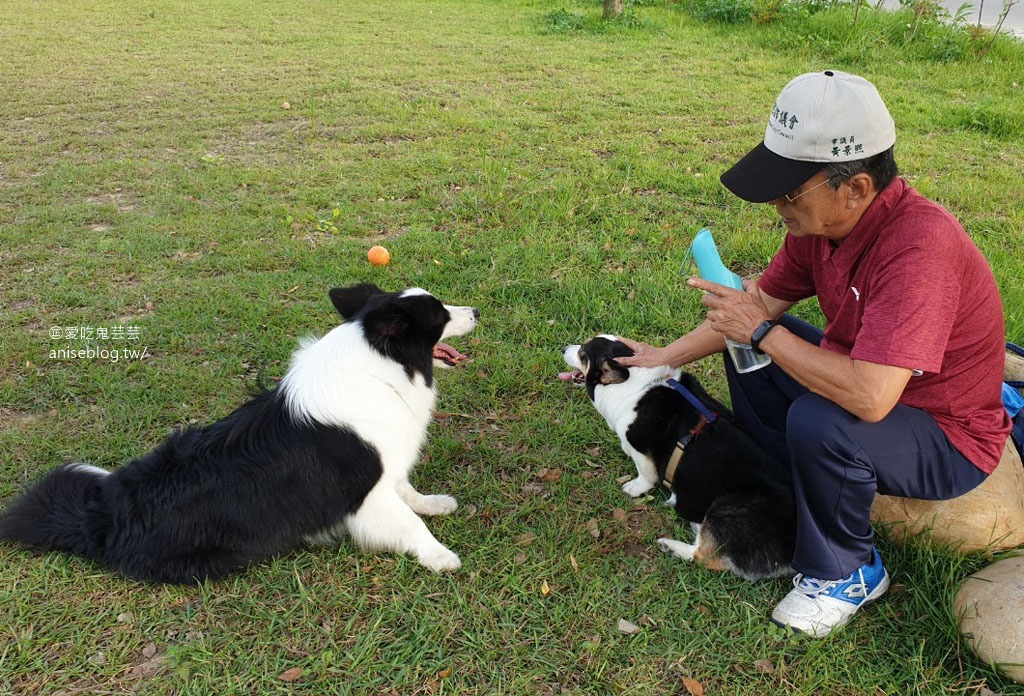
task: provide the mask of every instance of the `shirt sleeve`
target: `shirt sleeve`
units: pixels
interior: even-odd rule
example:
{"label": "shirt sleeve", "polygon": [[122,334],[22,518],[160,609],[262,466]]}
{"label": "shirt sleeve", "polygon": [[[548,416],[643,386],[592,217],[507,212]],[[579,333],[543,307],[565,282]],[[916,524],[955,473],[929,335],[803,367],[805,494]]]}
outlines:
{"label": "shirt sleeve", "polygon": [[773,298],[794,303],[815,295],[814,282],[808,257],[808,244],[787,235],[782,247],[772,260],[758,281],[759,288]]}

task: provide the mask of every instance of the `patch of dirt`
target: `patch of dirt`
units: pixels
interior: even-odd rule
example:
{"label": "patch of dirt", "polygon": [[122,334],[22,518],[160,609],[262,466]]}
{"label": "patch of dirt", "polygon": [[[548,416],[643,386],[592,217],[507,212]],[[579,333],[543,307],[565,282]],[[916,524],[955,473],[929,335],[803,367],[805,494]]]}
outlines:
{"label": "patch of dirt", "polygon": [[40,421],[44,418],[44,414],[5,408],[0,407],[0,423],[4,428],[8,427],[14,429],[34,424]]}
{"label": "patch of dirt", "polygon": [[[118,188],[112,192],[99,194],[87,197],[85,201],[91,204],[98,205],[110,205],[115,207],[119,213],[133,212],[139,209],[141,204],[140,200],[122,189]],[[94,228],[110,229],[103,225],[94,225]],[[103,231],[99,229],[95,231]]]}

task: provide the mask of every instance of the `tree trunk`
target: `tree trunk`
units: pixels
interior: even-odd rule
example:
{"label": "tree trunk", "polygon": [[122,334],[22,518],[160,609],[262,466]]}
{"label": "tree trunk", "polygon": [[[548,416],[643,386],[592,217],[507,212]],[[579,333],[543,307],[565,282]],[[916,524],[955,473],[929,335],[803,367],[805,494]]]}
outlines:
{"label": "tree trunk", "polygon": [[608,20],[615,19],[621,16],[623,9],[623,0],[604,0],[603,11],[603,19]]}

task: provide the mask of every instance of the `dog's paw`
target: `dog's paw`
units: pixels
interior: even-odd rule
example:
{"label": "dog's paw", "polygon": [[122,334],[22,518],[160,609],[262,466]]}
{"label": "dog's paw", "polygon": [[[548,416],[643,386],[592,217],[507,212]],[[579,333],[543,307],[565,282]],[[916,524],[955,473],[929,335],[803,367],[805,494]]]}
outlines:
{"label": "dog's paw", "polygon": [[430,516],[447,515],[455,511],[458,507],[458,503],[454,497],[446,495],[424,495],[416,502],[415,511],[420,514]]}
{"label": "dog's paw", "polygon": [[622,490],[631,497],[638,497],[646,493],[654,487],[655,484],[639,476],[622,485]]}
{"label": "dog's paw", "polygon": [[656,541],[663,549],[675,556],[688,561],[692,561],[697,548],[697,546],[669,538],[660,538]]}
{"label": "dog's paw", "polygon": [[424,553],[418,554],[418,558],[422,565],[436,573],[448,571],[457,571],[461,566],[461,561],[458,555],[445,547],[441,546],[428,552]]}

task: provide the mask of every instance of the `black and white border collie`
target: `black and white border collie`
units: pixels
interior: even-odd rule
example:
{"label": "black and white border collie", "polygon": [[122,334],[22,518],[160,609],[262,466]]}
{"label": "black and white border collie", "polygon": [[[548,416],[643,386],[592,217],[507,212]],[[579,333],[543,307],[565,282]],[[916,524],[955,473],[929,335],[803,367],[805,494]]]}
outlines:
{"label": "black and white border collie", "polygon": [[[697,535],[693,545],[667,538],[657,540],[661,546],[678,557],[697,562],[712,570],[728,570],[749,581],[789,573],[795,542],[796,516],[789,470],[738,428],[729,409],[706,393],[693,375],[667,366],[648,368],[621,366],[616,358],[634,355],[632,350],[614,336],[600,335],[582,345],[569,345],[564,352],[565,362],[576,370],[559,374],[560,378],[584,384],[592,403],[618,437],[623,450],[635,463],[638,475],[622,487],[629,496],[639,497],[669,477],[671,495],[667,504],[692,525]],[[683,385],[702,405],[716,416],[713,422],[701,424],[701,413],[678,391],[666,383],[671,378]],[[670,459],[681,438],[686,443],[674,473],[667,473]]]}
{"label": "black and white border collie", "polygon": [[422,288],[387,294],[369,283],[330,290],[330,299],[345,321],[321,338],[302,342],[278,388],[258,394],[227,417],[205,427],[191,427],[175,433],[149,453],[112,472],[82,463],[69,463],[47,474],[0,516],[0,537],[35,549],[67,551],[98,561],[134,579],[171,583],[187,583],[216,578],[308,543],[331,543],[346,533],[363,549],[411,554],[433,572],[458,570],[460,557],[436,540],[418,515],[443,515],[456,510],[456,499],[446,495],[421,495],[408,481],[424,444],[435,401],[434,359],[457,360],[466,358],[440,340],[469,332],[478,324],[478,309],[445,305]]}

